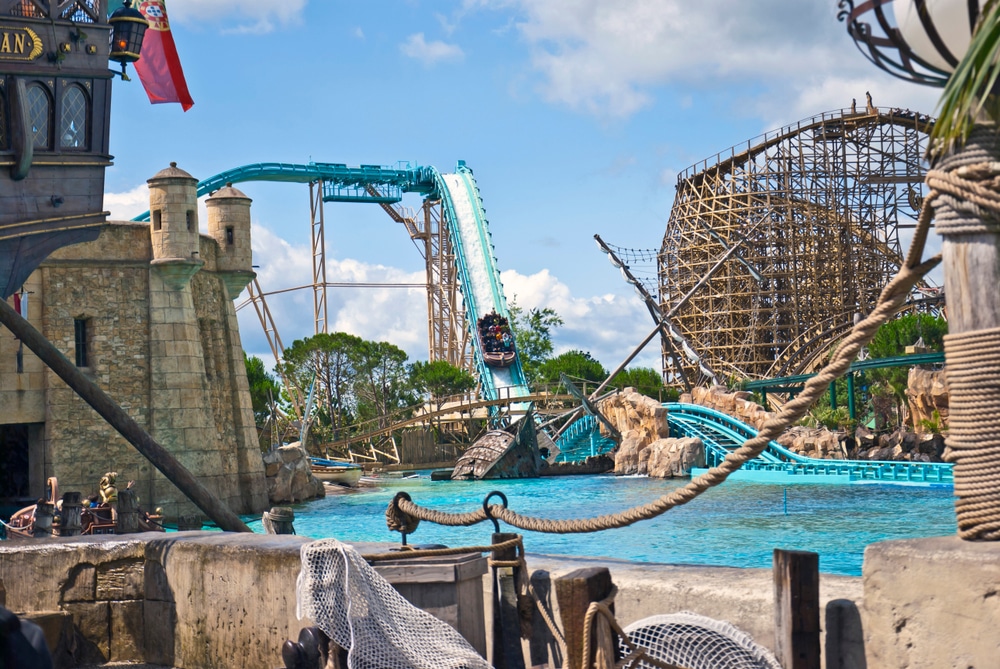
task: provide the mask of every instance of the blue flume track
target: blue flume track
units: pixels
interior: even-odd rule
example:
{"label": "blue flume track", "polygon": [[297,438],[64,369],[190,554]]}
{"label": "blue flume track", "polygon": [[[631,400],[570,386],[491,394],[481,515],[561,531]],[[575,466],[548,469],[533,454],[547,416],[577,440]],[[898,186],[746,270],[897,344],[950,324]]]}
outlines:
{"label": "blue flume track", "polygon": [[[206,196],[228,184],[258,181],[297,183],[322,182],[323,201],[389,204],[400,202],[404,193],[415,193],[431,200],[441,200],[445,219],[454,249],[470,340],[474,342],[474,357],[484,399],[518,398],[530,394],[519,356],[507,369],[486,366],[478,341],[476,324],[481,316],[492,311],[509,319],[509,313],[498,269],[481,195],[471,170],[460,160],[455,174],[443,174],[433,167],[401,162],[393,166],[364,165],[352,167],[339,163],[256,163],[233,168],[201,181],[197,185],[198,197]],[[149,221],[148,211],[132,219],[136,221]]]}
{"label": "blue flume track", "polygon": [[[802,456],[783,447],[772,440],[760,456],[744,464],[740,470],[731,475],[730,479],[786,484],[795,483],[883,483],[932,486],[953,484],[953,468],[951,464],[935,463],[841,460],[818,459]],[[666,403],[671,436],[700,438],[705,446],[707,467],[715,466],[747,439],[757,436],[757,430],[726,414],[696,405],[677,403]],[[697,475],[706,470],[695,469],[691,475]]]}

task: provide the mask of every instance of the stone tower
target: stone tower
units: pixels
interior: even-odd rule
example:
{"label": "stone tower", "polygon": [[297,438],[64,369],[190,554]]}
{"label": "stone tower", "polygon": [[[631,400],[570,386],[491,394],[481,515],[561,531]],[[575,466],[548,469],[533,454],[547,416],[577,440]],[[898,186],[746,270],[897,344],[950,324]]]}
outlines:
{"label": "stone tower", "polygon": [[229,183],[206,200],[208,215],[208,234],[218,242],[219,250],[216,262],[217,271],[223,279],[231,299],[235,299],[255,275],[252,269],[250,198]]}
{"label": "stone tower", "polygon": [[180,289],[199,269],[204,262],[199,258],[200,246],[197,208],[197,180],[185,171],[178,168],[176,163],[171,163],[169,168],[162,170],[147,181],[150,193],[150,228],[153,257],[152,265],[157,268],[165,283]]}

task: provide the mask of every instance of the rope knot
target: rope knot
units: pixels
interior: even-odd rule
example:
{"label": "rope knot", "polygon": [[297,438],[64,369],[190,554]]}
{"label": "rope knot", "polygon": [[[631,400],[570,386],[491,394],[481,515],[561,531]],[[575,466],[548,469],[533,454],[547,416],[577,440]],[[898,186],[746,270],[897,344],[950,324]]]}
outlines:
{"label": "rope knot", "polygon": [[399,506],[400,501],[404,500],[408,502],[412,501],[410,495],[405,492],[398,492],[390,502],[385,513],[387,526],[390,531],[396,531],[405,534],[411,534],[416,531],[420,521],[419,519],[404,512]]}

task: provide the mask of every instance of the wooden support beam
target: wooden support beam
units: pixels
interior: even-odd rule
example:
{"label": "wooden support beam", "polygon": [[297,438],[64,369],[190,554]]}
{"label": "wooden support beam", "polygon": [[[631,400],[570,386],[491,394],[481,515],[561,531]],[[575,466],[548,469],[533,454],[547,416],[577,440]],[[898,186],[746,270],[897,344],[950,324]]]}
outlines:
{"label": "wooden support beam", "polygon": [[[498,669],[525,669],[524,657],[521,642],[521,631],[520,618],[518,613],[516,584],[518,575],[516,567],[493,567],[493,626],[492,645],[493,651],[492,664]],[[492,551],[492,561],[510,562],[517,559],[516,547]],[[492,533],[492,544],[502,543],[517,538],[518,534],[508,533]]]}
{"label": "wooden support beam", "polygon": [[610,572],[606,566],[578,569],[555,580],[555,588],[566,645],[566,666],[570,669],[585,669],[591,666],[595,654],[593,646],[590,658],[583,658],[584,621],[591,602],[601,602],[610,595],[613,587]]}
{"label": "wooden support beam", "polygon": [[252,532],[228,506],[206,488],[168,451],[158,443],[110,397],[76,367],[66,359],[62,353],[4,300],[0,300],[0,323],[6,327],[74,391],[113,427],[213,521],[224,531]]}
{"label": "wooden support beam", "polygon": [[775,654],[784,669],[820,669],[820,618],[818,553],[774,549],[773,566],[775,601]]}

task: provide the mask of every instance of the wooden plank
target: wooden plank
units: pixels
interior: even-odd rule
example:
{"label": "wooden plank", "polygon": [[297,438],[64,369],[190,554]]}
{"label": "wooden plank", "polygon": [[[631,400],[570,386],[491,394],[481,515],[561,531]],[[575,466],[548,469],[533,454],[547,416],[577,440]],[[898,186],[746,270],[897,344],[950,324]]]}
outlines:
{"label": "wooden plank", "polygon": [[[495,567],[493,581],[493,665],[498,669],[524,669],[525,665],[520,638],[520,621],[518,613],[515,584],[517,575],[513,567]],[[493,561],[511,561],[518,558],[514,547],[492,552]],[[492,533],[492,543],[497,544],[517,538],[518,534],[506,533]]]}
{"label": "wooden plank", "polygon": [[774,549],[773,568],[775,599],[775,654],[784,669],[820,669],[820,618],[818,553]]}
{"label": "wooden plank", "polygon": [[611,572],[605,567],[580,568],[555,580],[555,587],[564,636],[566,641],[567,665],[570,669],[583,669],[590,666],[591,658],[583,658],[584,619],[591,603],[603,600],[610,595],[612,588]]}

